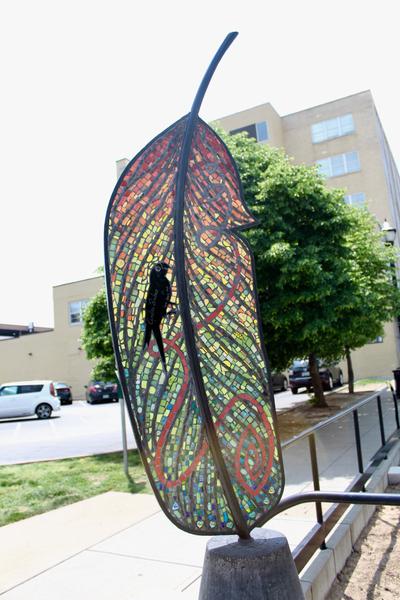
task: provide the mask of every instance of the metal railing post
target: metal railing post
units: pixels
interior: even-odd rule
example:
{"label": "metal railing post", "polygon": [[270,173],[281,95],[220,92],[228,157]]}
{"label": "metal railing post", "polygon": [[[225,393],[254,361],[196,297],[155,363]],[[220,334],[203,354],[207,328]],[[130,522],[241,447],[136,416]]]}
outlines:
{"label": "metal railing post", "polygon": [[382,404],[380,395],[378,395],[377,398],[377,402],[379,418],[380,432],[381,436],[382,446],[384,446],[386,442],[385,437],[384,425],[383,421]]}
{"label": "metal railing post", "polygon": [[[388,441],[386,441],[386,434],[380,390],[333,416],[296,435],[282,443],[283,450],[308,438],[309,450],[314,488],[314,492],[298,494],[280,501],[278,505],[271,510],[268,518],[270,519],[285,510],[302,502],[313,502],[316,509],[317,522],[294,550],[296,568],[300,571],[318,548],[326,548],[325,541],[326,537],[346,510],[349,504],[392,504],[400,507],[400,496],[388,494],[370,494],[365,491],[365,483],[387,457],[387,452],[398,443],[400,426],[400,412],[398,399],[390,385],[394,401],[397,429],[392,430],[392,423],[385,425],[388,430]],[[316,433],[346,418],[351,412],[353,414],[355,441],[359,473],[352,479],[344,492],[321,492],[316,445]],[[372,458],[368,458],[363,453],[359,410],[377,400],[381,445]],[[323,512],[321,505],[326,502],[334,503],[332,507]],[[376,428],[376,415],[373,411],[369,416]],[[364,458],[368,464],[364,467]]]}
{"label": "metal railing post", "polygon": [[397,397],[394,391],[392,386],[390,384],[390,387],[394,403],[395,410],[395,414],[397,429],[400,429],[399,413]]}
{"label": "metal railing post", "polygon": [[[313,484],[315,492],[320,490],[319,474],[315,436],[313,433],[308,436],[310,454],[312,470]],[[315,503],[317,521],[321,526],[323,523],[323,517],[322,506],[320,502]],[[321,545],[321,550],[326,548],[325,541],[324,540]]]}
{"label": "metal railing post", "polygon": [[358,467],[360,473],[364,472],[363,460],[362,453],[361,440],[359,424],[358,410],[356,408],[353,412],[354,427],[357,453]]}

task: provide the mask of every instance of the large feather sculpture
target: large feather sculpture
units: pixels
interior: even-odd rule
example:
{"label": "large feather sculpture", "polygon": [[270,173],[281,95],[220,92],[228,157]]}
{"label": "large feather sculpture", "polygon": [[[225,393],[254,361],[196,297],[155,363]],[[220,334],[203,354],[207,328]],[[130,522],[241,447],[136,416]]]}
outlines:
{"label": "large feather sculpture", "polygon": [[[153,489],[164,512],[180,529],[199,534],[218,534],[235,533],[246,539],[251,529],[267,520],[268,513],[279,500],[283,486],[283,470],[276,430],[273,397],[263,344],[254,278],[254,265],[250,248],[237,232],[255,223],[244,203],[239,176],[233,159],[222,141],[198,115],[200,104],[218,62],[237,34],[228,35],[211,63],[200,87],[191,112],[155,138],[129,163],[116,185],[107,211],[105,227],[105,250],[106,278],[111,329],[119,375],[138,447]],[[161,332],[162,341],[156,339],[157,330]]]}

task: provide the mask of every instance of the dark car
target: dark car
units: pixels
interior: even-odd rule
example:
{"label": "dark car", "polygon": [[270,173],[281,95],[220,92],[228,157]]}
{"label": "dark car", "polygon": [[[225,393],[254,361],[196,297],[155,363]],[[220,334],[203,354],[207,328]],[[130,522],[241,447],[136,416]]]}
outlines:
{"label": "dark car", "polygon": [[118,402],[118,389],[117,384],[112,382],[92,381],[86,388],[86,401],[90,404],[106,401]]}
{"label": "dark car", "polygon": [[271,376],[272,380],[272,384],[274,392],[277,391],[284,391],[288,390],[288,380],[285,374],[284,373],[276,372],[272,372]]}
{"label": "dark car", "polygon": [[72,396],[71,386],[65,383],[61,382],[55,382],[54,384],[56,396],[59,398],[61,405],[70,404],[72,404],[73,399]]}
{"label": "dark car", "polygon": [[[306,388],[308,392],[312,387],[311,377],[309,370],[309,360],[298,360],[294,361],[289,370],[289,384],[293,394],[297,394],[300,388]],[[335,385],[343,385],[343,374],[337,363],[327,363],[320,359],[317,359],[322,385],[325,390],[332,390]]]}

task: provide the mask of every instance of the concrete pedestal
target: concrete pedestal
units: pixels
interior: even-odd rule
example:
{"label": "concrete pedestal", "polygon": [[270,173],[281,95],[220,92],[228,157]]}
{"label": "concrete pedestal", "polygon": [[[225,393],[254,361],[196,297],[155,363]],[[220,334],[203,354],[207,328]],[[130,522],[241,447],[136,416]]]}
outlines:
{"label": "concrete pedestal", "polygon": [[278,532],[264,529],[256,529],[251,532],[252,540],[242,540],[235,536],[220,536],[212,538],[207,545],[200,591],[199,600],[304,600],[300,582],[286,538]]}

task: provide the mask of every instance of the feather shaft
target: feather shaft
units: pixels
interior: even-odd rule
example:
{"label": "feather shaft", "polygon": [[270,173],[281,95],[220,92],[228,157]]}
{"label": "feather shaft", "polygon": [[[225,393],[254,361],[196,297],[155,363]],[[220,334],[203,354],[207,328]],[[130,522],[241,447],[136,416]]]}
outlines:
{"label": "feather shaft", "polygon": [[[200,364],[190,312],[190,305],[186,280],[184,234],[184,228],[183,224],[185,203],[184,201],[189,159],[193,138],[194,131],[198,120],[198,112],[210,81],[221,59],[237,35],[234,31],[227,36],[214,57],[201,83],[192,106],[184,134],[176,181],[175,214],[175,229],[174,233],[176,274],[178,294],[181,301],[181,309],[182,321],[189,361],[199,402],[199,407],[203,416],[209,447],[215,463],[239,536],[247,540],[250,536],[249,530],[244,519],[225,464],[218,441],[201,372]],[[218,309],[210,316],[210,320],[216,316]]]}

